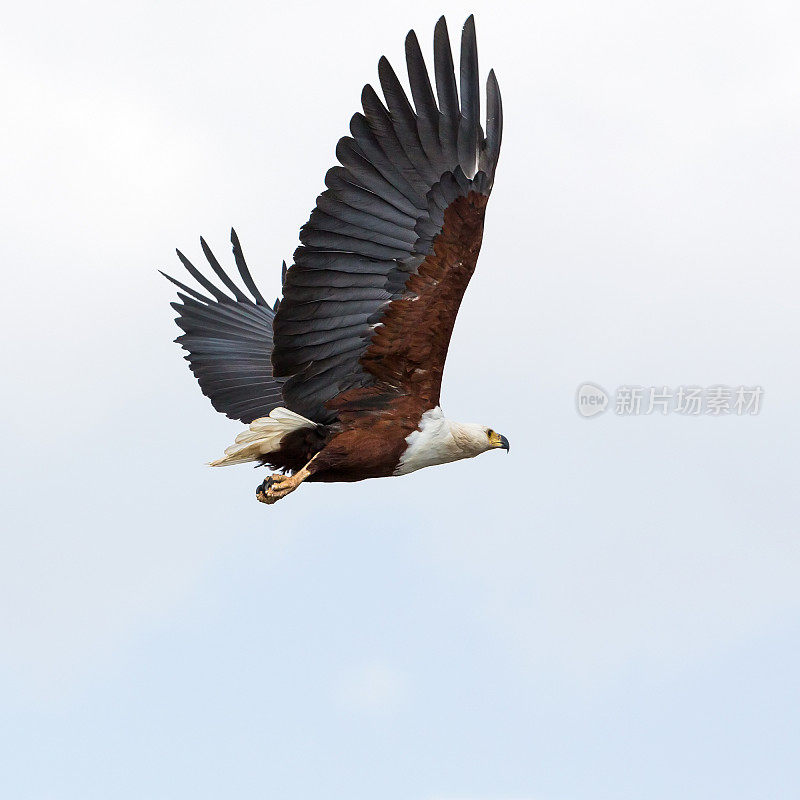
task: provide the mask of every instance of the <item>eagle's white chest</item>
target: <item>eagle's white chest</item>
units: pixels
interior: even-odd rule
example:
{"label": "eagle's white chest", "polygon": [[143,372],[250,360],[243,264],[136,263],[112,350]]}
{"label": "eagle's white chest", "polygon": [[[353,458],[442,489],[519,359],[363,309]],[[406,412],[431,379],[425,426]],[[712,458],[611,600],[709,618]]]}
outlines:
{"label": "eagle's white chest", "polygon": [[407,446],[394,471],[395,476],[406,474],[428,466],[447,463],[476,455],[482,451],[470,438],[464,436],[463,426],[448,420],[444,415],[441,408],[438,406],[423,413],[418,428],[406,438]]}

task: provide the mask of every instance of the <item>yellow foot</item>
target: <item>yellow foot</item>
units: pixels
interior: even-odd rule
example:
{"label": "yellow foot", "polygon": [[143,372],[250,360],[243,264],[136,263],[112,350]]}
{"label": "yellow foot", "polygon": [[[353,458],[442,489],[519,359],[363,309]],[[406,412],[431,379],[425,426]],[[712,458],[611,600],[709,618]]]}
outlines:
{"label": "yellow foot", "polygon": [[268,504],[272,504],[293,491],[307,478],[311,475],[310,467],[319,454],[315,454],[309,462],[300,470],[291,476],[278,473],[273,474],[256,489],[256,496],[259,501]]}
{"label": "yellow foot", "polygon": [[298,475],[290,476],[279,473],[275,473],[268,478],[259,485],[256,490],[256,496],[259,501],[266,504],[273,504],[296,489],[303,480]]}

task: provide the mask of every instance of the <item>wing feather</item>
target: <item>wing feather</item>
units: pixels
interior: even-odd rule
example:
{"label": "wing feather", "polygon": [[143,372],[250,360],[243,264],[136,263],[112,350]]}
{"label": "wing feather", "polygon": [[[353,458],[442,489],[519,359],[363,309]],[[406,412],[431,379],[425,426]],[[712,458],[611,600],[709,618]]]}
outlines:
{"label": "wing feather", "polygon": [[255,286],[244,258],[236,232],[231,230],[231,239],[234,258],[240,275],[252,298],[241,289],[222,267],[202,237],[201,248],[212,270],[233,296],[229,296],[210,281],[178,250],[178,256],[185,269],[211,296],[204,295],[169,275],[165,275],[178,289],[179,302],[170,303],[178,313],[176,321],[184,333],[175,340],[189,353],[185,357],[203,392],[211,401],[214,408],[232,418],[248,423],[283,404],[282,388],[286,379],[274,376],[270,356],[273,345],[273,323],[275,312],[265,301]]}
{"label": "wing feather", "polygon": [[[492,71],[487,80],[487,138],[480,125],[480,87],[474,18],[468,17],[462,32],[458,82],[445,19],[441,18],[434,29],[434,90],[415,32],[409,32],[404,45],[413,106],[386,57],[379,59],[378,75],[384,101],[368,83],[362,91],[362,112],[352,115],[349,136],[341,138],[335,150],[339,164],[327,172],[324,191],[300,235],[301,244],[285,277],[283,297],[274,320],[273,374],[286,379],[283,392],[287,407],[321,423],[336,419],[336,398],[350,390],[383,383],[403,392],[423,392],[437,398],[450,331],[479,249],[485,200],[491,190],[501,142],[502,116],[499,87]],[[415,371],[433,375],[426,388],[420,384]],[[420,369],[425,351],[433,361]]]}
{"label": "wing feather", "polygon": [[461,115],[458,133],[458,155],[461,169],[466,176],[472,178],[477,171],[478,149],[480,135],[480,105],[477,46],[474,21],[474,17],[470,16],[466,21],[462,35],[461,46],[460,84],[461,94]]}
{"label": "wing feather", "polygon": [[179,260],[201,290],[166,275],[178,289],[177,322],[183,333],[177,338],[202,389],[219,411],[248,423],[282,405],[321,424],[335,420],[338,408],[355,409],[358,404],[351,392],[366,391],[374,408],[376,389],[422,396],[436,403],[451,330],[480,248],[484,207],[493,183],[502,137],[502,105],[495,73],[489,72],[486,88],[486,137],[481,127],[477,43],[473,16],[468,18],[462,30],[459,70],[456,74],[446,22],[442,16],[434,29],[432,74],[428,70],[416,34],[411,30],[404,41],[410,99],[385,56],[378,61],[378,78],[383,98],[368,83],[361,92],[362,111],[351,116],[350,135],[340,139],[336,147],[337,164],[325,175],[325,187],[300,235],[292,266],[281,271],[283,296],[270,308],[252,278],[235,231],[231,230],[232,251],[242,285],[221,265],[203,238],[200,247],[216,280],[211,280],[178,250]]}

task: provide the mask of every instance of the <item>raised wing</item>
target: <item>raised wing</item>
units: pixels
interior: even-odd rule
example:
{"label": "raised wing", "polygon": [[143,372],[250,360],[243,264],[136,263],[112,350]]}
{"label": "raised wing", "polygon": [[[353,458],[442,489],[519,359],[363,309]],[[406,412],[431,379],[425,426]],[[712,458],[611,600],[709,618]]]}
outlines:
{"label": "raised wing", "polygon": [[326,174],[326,187],[300,236],[301,244],[285,277],[282,301],[274,320],[273,374],[287,379],[282,391],[288,408],[321,423],[335,419],[334,397],[350,390],[378,384],[397,392],[422,394],[436,405],[453,323],[480,250],[484,209],[492,186],[501,143],[502,111],[499,87],[492,71],[487,79],[487,135],[480,126],[480,93],[474,20],[470,15],[461,34],[460,103],[445,18],[436,24],[434,39],[435,98],[416,36],[412,30],[406,40],[406,57],[414,108],[385,57],[379,61],[379,76],[386,106],[369,84],[362,91],[363,114],[355,114],[350,123],[351,136],[340,140],[335,151],[340,164]]}

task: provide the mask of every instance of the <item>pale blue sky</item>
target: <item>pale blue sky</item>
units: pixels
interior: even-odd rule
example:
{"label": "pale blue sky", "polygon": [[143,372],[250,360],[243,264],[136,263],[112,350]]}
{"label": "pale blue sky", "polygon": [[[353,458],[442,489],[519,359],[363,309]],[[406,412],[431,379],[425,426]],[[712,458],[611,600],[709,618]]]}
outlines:
{"label": "pale blue sky", "polygon": [[[414,0],[388,10],[369,2],[270,7],[268,3],[27,4],[6,12],[0,39],[0,100],[10,123],[0,131],[3,287],[0,314],[5,353],[0,429],[7,468],[0,492],[4,516],[0,579],[0,796],[24,800],[343,799],[350,800],[776,800],[800,795],[800,534],[798,530],[800,165],[799,12],[792,3],[445,3],[440,9]],[[508,436],[512,450],[396,479],[341,486],[308,486],[269,509],[253,499],[262,472],[248,468],[207,469],[241,427],[215,413],[180,358],[168,286],[154,269],[177,269],[173,247],[198,257],[200,233],[229,264],[228,229],[235,224],[259,286],[271,297],[361,93],[383,52],[400,67],[406,30],[415,26],[427,57],[436,17],[445,11],[453,33],[475,11],[482,71],[495,66],[503,93],[507,127],[479,267],[462,307],[446,371],[443,405],[451,418],[485,422]],[[766,394],[759,417],[578,417],[573,394],[582,381],[644,385],[761,384]]]}

